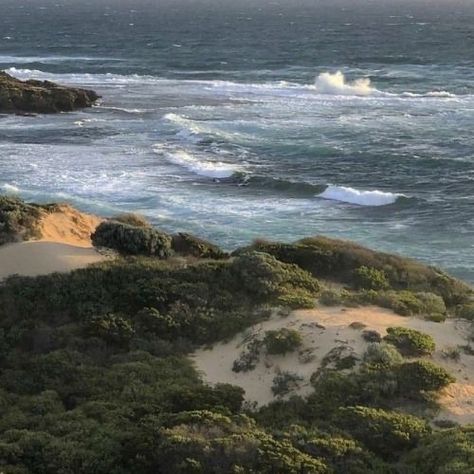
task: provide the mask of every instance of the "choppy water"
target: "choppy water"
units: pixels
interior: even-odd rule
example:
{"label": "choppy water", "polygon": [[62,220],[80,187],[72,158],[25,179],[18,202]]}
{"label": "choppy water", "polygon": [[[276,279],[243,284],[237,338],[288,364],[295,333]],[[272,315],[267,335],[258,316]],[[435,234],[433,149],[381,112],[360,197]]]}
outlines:
{"label": "choppy water", "polygon": [[259,237],[289,240],[318,233],[357,240],[365,245],[418,257],[474,282],[474,4],[470,2],[392,2],[388,5],[365,1],[341,3],[315,1],[242,3],[181,0],[169,3],[152,1],[98,1],[0,0],[0,67],[18,77],[47,79],[92,88],[104,96],[99,106],[77,113],[35,117],[0,116],[0,185],[4,192],[17,193],[31,200],[68,200],[83,209],[108,214],[128,209],[141,212],[165,229],[190,231],[231,248]]}

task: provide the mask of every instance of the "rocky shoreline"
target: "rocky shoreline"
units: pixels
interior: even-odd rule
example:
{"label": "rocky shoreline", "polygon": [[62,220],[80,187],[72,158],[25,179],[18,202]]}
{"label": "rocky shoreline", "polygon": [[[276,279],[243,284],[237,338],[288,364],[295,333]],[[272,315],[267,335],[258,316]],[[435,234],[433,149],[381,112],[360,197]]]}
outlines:
{"label": "rocky shoreline", "polygon": [[7,114],[29,114],[42,113],[46,114],[72,111],[82,108],[91,107],[100,97],[95,91],[64,86],[48,81],[42,81],[34,80],[22,81],[11,76],[5,72],[0,71],[0,113]]}

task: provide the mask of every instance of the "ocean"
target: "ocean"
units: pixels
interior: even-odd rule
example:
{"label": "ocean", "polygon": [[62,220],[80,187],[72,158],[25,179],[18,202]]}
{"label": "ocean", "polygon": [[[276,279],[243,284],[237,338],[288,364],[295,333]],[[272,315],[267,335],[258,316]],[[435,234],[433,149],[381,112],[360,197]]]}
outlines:
{"label": "ocean", "polygon": [[287,241],[318,234],[353,240],[373,248],[415,257],[474,282],[474,3],[470,1],[243,1],[177,0],[173,1],[89,0],[0,0],[0,68],[19,78],[45,79],[96,90],[103,98],[96,107],[74,113],[34,117],[0,116],[0,190],[33,201],[67,201],[83,210],[111,216],[124,211],[140,212],[165,231],[189,231],[231,249],[259,238]]}

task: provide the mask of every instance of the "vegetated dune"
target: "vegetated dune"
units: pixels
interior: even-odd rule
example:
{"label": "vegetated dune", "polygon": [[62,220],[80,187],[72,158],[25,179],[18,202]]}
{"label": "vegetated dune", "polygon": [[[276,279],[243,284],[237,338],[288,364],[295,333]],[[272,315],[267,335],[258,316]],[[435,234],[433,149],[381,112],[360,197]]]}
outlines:
{"label": "vegetated dune", "polygon": [[[245,389],[247,401],[258,406],[264,405],[276,399],[271,389],[275,375],[286,372],[297,374],[301,379],[291,394],[306,395],[312,392],[310,376],[323,366],[325,357],[332,351],[344,357],[353,356],[359,361],[369,344],[362,336],[363,330],[374,330],[384,336],[388,327],[405,327],[421,331],[432,336],[436,343],[436,351],[431,357],[434,362],[444,367],[457,378],[457,382],[447,387],[441,394],[439,401],[442,407],[436,418],[466,424],[474,422],[474,357],[461,352],[457,361],[445,355],[451,350],[468,344],[470,325],[467,320],[449,319],[442,323],[431,322],[420,318],[399,316],[390,310],[374,307],[349,308],[321,306],[313,310],[300,310],[283,317],[276,314],[268,320],[258,324],[239,334],[230,341],[219,343],[210,348],[206,347],[199,349],[192,356],[198,370],[202,373],[205,380],[210,383],[224,382],[237,385]],[[273,355],[263,352],[260,356],[255,369],[237,373],[232,370],[233,364],[254,340],[263,338],[267,330],[278,330],[282,328],[297,330],[302,335],[303,343],[296,351],[282,355]]]}
{"label": "vegetated dune", "polygon": [[66,272],[104,260],[106,257],[93,248],[90,235],[103,220],[99,217],[80,212],[66,204],[55,205],[51,212],[42,212],[35,231],[37,239],[26,242],[12,243],[0,246],[0,280],[14,274],[33,276],[55,272]]}

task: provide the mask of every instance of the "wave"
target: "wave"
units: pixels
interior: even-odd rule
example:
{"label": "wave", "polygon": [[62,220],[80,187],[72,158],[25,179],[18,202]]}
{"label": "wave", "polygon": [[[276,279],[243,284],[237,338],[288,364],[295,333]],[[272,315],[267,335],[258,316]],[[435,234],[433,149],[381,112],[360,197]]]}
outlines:
{"label": "wave", "polygon": [[405,197],[404,195],[376,190],[370,191],[359,190],[349,187],[328,185],[325,191],[318,195],[319,198],[343,202],[363,206],[383,206],[393,204],[400,198]]}
{"label": "wave", "polygon": [[163,150],[162,146],[158,144],[154,146],[154,151],[164,157],[169,162],[184,168],[197,175],[215,179],[223,179],[232,177],[242,171],[241,168],[231,164],[217,161],[213,161],[206,159],[202,159],[183,150],[178,149],[178,150],[169,151]]}
{"label": "wave", "polygon": [[377,93],[381,92],[371,86],[371,82],[369,78],[361,78],[351,82],[347,82],[345,76],[340,70],[334,73],[325,72],[320,74],[316,79],[314,87],[315,91],[322,94],[342,95],[368,96]]}
{"label": "wave", "polygon": [[[415,99],[422,98],[443,99],[461,97],[447,91],[430,91],[423,93],[406,92],[394,93],[380,90],[373,86],[369,78],[360,78],[353,81],[348,81],[342,72],[338,71],[334,73],[324,72],[318,75],[313,84],[302,84],[283,81],[256,83],[243,83],[219,80],[202,80],[170,79],[147,75],[140,75],[136,74],[126,75],[108,73],[102,74],[80,73],[66,73],[62,74],[50,73],[35,69],[27,69],[11,67],[5,71],[11,75],[20,79],[34,79],[90,85],[108,84],[113,85],[154,85],[173,88],[185,86],[191,88],[197,88],[197,91],[205,94],[210,93],[213,97],[217,94],[235,100],[260,100],[265,97],[274,98],[309,100],[317,100],[323,95],[354,97],[372,97],[394,99]],[[139,109],[121,109],[127,112],[137,114]],[[165,117],[171,120],[175,114],[169,114]],[[189,89],[184,89],[176,94],[183,92],[187,93]],[[194,94],[196,90],[191,90]]]}
{"label": "wave", "polygon": [[5,183],[1,185],[0,184],[0,189],[6,193],[7,194],[18,194],[20,191],[20,189],[16,186],[6,183]]}
{"label": "wave", "polygon": [[44,64],[54,64],[62,62],[73,61],[93,62],[96,61],[121,61],[120,59],[107,57],[99,57],[77,56],[64,56],[60,55],[42,56],[26,56],[4,55],[0,55],[0,64],[33,64],[37,63]]}

